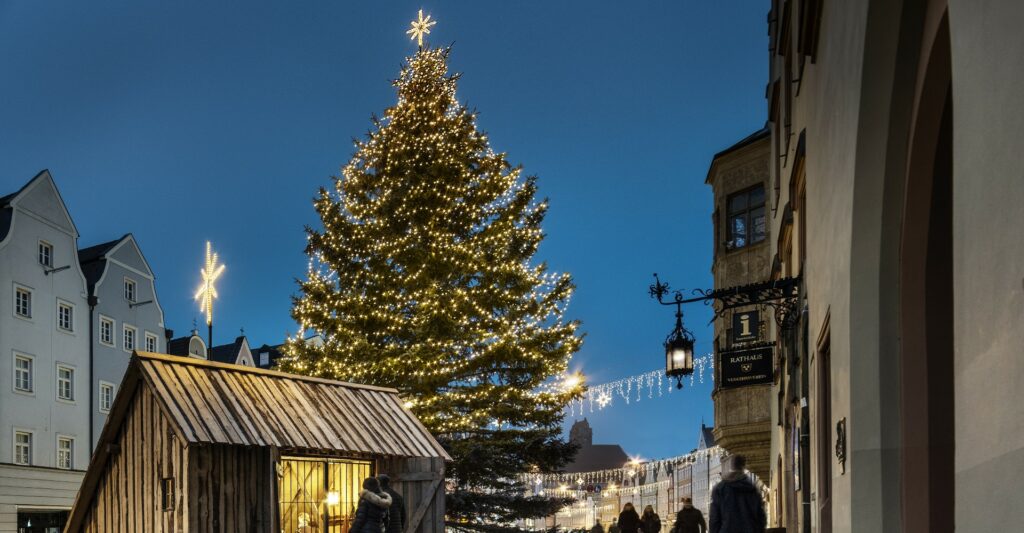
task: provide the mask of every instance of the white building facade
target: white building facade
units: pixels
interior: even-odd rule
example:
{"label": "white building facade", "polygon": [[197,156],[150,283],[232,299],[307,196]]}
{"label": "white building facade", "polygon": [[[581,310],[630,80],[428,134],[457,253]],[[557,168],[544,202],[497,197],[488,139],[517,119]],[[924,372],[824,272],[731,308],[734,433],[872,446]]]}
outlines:
{"label": "white building facade", "polygon": [[[78,231],[49,172],[42,171],[15,193],[0,197],[0,315],[0,533],[20,531],[60,531],[72,505],[103,422],[105,401],[112,402],[132,348],[146,349],[149,341],[156,352],[165,349],[162,309],[157,302],[152,274],[130,234],[116,241],[100,255],[98,277],[92,278],[97,264],[79,262]],[[127,279],[134,281],[134,302],[125,299]]]}
{"label": "white building facade", "polygon": [[61,520],[59,515],[70,508],[89,459],[88,392],[88,308],[85,278],[77,260],[77,241],[79,234],[48,172],[43,171],[16,193],[3,197],[0,207],[4,212],[0,245],[0,300],[5,308],[0,313],[0,498],[0,532],[16,531],[19,515],[24,520],[35,518],[36,523]]}
{"label": "white building facade", "polygon": [[135,239],[130,233],[118,239],[80,250],[78,256],[87,280],[90,310],[92,362],[91,415],[92,433],[89,441],[96,442],[134,349],[165,354],[166,339],[162,309],[157,298],[154,276]]}

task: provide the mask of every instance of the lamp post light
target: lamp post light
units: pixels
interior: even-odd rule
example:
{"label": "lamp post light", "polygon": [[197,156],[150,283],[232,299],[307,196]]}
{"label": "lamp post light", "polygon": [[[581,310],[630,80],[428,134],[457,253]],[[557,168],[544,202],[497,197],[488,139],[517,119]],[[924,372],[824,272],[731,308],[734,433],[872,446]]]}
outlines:
{"label": "lamp post light", "polygon": [[677,378],[677,388],[681,389],[683,377],[690,375],[694,372],[694,364],[693,359],[695,339],[691,332],[684,328],[682,322],[682,312],[677,307],[675,326],[664,343],[666,357],[666,376]]}
{"label": "lamp post light", "polygon": [[656,283],[650,286],[650,296],[656,299],[660,305],[676,306],[676,320],[674,328],[669,334],[664,343],[666,362],[666,376],[677,378],[677,389],[683,388],[683,378],[694,373],[694,363],[693,358],[695,338],[691,332],[684,327],[683,322],[682,304],[705,300],[706,298],[685,299],[681,291],[674,291],[673,301],[663,301],[664,296],[669,292],[669,284],[661,282],[655,272]]}

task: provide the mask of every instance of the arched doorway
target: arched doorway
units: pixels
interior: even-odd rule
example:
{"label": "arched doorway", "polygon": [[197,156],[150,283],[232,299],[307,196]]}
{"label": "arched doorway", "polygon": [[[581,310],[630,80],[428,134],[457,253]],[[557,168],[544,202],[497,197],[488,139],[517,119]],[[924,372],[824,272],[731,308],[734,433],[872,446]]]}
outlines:
{"label": "arched doorway", "polygon": [[899,253],[900,416],[901,434],[901,511],[903,531],[913,533],[952,532],[954,527],[954,448],[955,444],[953,350],[953,270],[952,133],[953,119],[948,15],[944,6],[939,14],[926,21],[909,146]]}

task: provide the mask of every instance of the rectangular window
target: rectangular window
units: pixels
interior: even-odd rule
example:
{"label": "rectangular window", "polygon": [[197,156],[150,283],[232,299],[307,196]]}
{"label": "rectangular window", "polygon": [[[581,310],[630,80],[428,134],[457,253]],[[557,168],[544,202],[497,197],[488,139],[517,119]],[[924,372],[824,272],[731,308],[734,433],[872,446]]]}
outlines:
{"label": "rectangular window", "polygon": [[123,349],[126,351],[134,351],[136,346],[136,339],[137,329],[127,325],[123,325]]}
{"label": "rectangular window", "polygon": [[99,339],[101,343],[110,346],[114,346],[113,333],[115,325],[114,320],[100,316],[99,335]]}
{"label": "rectangular window", "polygon": [[60,330],[68,332],[74,332],[74,314],[73,316],[74,309],[72,305],[65,302],[58,301],[57,321],[57,325]]}
{"label": "rectangular window", "polygon": [[70,469],[73,467],[73,458],[74,438],[60,436],[57,441],[57,468]]}
{"label": "rectangular window", "polygon": [[136,302],[136,282],[129,278],[124,278],[124,297],[126,301],[132,302]]}
{"label": "rectangular window", "polygon": [[68,522],[70,511],[66,510],[41,510],[17,508],[17,533],[39,532],[54,533],[63,531],[65,524]]}
{"label": "rectangular window", "polygon": [[38,260],[41,265],[45,267],[53,267],[53,246],[45,241],[39,241],[38,248]]}
{"label": "rectangular window", "polygon": [[762,184],[745,191],[730,195],[727,199],[727,234],[726,249],[737,249],[761,242],[766,238],[765,192]]}
{"label": "rectangular window", "polygon": [[15,287],[15,314],[20,317],[25,318],[32,318],[32,292],[28,289],[21,287]]}
{"label": "rectangular window", "polygon": [[74,369],[63,365],[57,365],[57,395],[58,399],[68,401],[74,401]]}
{"label": "rectangular window", "polygon": [[113,383],[100,382],[99,387],[99,404],[98,408],[100,412],[107,413],[110,411],[113,401],[115,389]]}
{"label": "rectangular window", "polygon": [[170,511],[174,510],[175,497],[174,496],[174,479],[170,477],[161,479],[161,495],[162,511]]}
{"label": "rectangular window", "polygon": [[33,359],[29,357],[20,355],[15,355],[14,382],[14,386],[15,390],[23,392],[33,392]]}
{"label": "rectangular window", "polygon": [[32,433],[24,431],[14,431],[14,439],[13,462],[20,465],[31,465],[32,456]]}
{"label": "rectangular window", "polygon": [[147,332],[145,334],[145,347],[146,351],[153,352],[157,352],[157,336],[151,333]]}

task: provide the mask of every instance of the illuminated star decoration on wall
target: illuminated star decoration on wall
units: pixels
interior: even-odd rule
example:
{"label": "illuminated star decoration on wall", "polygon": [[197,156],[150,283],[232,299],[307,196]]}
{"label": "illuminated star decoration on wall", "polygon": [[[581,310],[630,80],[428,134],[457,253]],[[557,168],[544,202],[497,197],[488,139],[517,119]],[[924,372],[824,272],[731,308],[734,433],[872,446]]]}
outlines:
{"label": "illuminated star decoration on wall", "polygon": [[206,246],[205,266],[201,270],[202,282],[194,298],[200,302],[200,309],[206,316],[206,321],[208,326],[212,324],[213,301],[217,296],[215,282],[225,269],[225,265],[217,265],[218,258],[217,254],[212,252],[211,242],[207,241]]}
{"label": "illuminated star decoration on wall", "polygon": [[436,24],[436,21],[432,21],[430,15],[427,15],[425,19],[421,8],[418,13],[418,20],[411,21],[411,28],[405,33],[411,35],[410,40],[418,40],[418,46],[422,47],[424,35],[430,34],[430,28]]}

